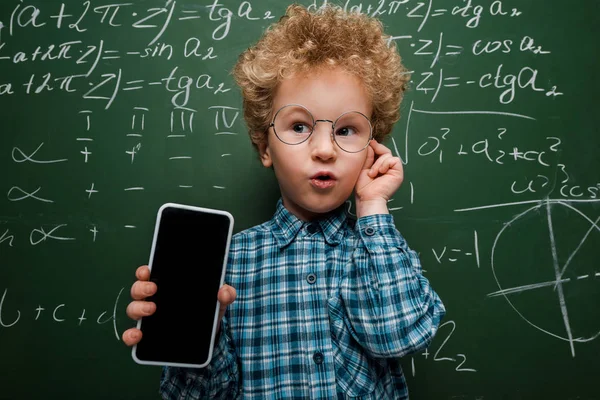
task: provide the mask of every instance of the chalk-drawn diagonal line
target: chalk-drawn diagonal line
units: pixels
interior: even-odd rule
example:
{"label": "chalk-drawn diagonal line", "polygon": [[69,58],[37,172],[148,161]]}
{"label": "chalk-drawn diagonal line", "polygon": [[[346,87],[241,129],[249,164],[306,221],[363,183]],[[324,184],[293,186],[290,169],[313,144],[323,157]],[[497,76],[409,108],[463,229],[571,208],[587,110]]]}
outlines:
{"label": "chalk-drawn diagonal line", "polygon": [[526,291],[541,288],[555,285],[559,283],[565,283],[571,281],[570,277],[565,279],[561,279],[558,281],[554,280],[532,284],[524,285],[516,287],[504,289],[494,292],[487,294],[487,297],[493,297],[510,294],[523,292]]}
{"label": "chalk-drawn diagonal line", "polygon": [[553,228],[550,202],[546,203],[549,236],[553,260],[553,264],[557,285],[557,292],[563,320],[571,349],[572,356],[575,357],[575,352],[570,324],[562,285],[560,282],[560,270]]}
{"label": "chalk-drawn diagonal line", "polygon": [[[598,222],[600,222],[600,218],[599,216],[596,220],[590,227],[586,233],[577,247],[571,254],[560,272],[560,276],[558,277],[562,277],[568,266],[574,257],[582,246],[586,241],[589,235],[593,230],[594,228],[598,229]],[[556,290],[556,285],[555,288]]]}

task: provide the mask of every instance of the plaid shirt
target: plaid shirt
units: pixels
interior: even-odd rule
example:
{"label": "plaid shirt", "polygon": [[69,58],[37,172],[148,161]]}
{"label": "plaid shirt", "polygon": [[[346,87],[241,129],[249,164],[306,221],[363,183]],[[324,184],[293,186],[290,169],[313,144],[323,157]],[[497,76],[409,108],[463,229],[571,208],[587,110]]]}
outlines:
{"label": "plaid shirt", "polygon": [[445,313],[443,304],[422,273],[420,261],[396,229],[391,215],[373,215],[353,220],[341,208],[319,221],[303,222],[286,210],[280,200],[272,220],[239,233],[232,238],[225,281],[237,289],[237,300],[228,307],[211,363],[203,369],[165,367],[161,379],[161,393],[164,399],[341,399],[358,396],[362,399],[408,399],[408,390],[398,358],[426,347],[433,337]]}

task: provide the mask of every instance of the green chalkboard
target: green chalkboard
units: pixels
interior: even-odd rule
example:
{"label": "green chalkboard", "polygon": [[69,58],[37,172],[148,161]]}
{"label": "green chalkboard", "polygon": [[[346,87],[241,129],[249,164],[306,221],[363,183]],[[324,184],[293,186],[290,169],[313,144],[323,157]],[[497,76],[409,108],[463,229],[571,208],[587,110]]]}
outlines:
{"label": "green chalkboard", "polygon": [[[124,315],[136,267],[148,261],[155,214],[160,205],[169,201],[225,209],[234,214],[236,232],[271,218],[279,194],[273,172],[262,167],[249,141],[241,113],[241,97],[229,73],[239,53],[259,38],[260,33],[283,13],[288,3],[277,1],[148,0],[116,3],[102,0],[2,0],[0,12],[0,399],[157,399],[160,368],[136,365],[119,337],[133,322]],[[390,205],[397,226],[420,256],[427,275],[447,306],[448,314],[429,350],[402,360],[412,399],[599,399],[600,345],[600,163],[598,49],[600,2],[585,0],[574,3],[506,0],[389,1],[345,0],[340,6],[380,17],[412,73],[412,82],[402,107],[402,117],[386,144],[404,159],[406,179]]]}

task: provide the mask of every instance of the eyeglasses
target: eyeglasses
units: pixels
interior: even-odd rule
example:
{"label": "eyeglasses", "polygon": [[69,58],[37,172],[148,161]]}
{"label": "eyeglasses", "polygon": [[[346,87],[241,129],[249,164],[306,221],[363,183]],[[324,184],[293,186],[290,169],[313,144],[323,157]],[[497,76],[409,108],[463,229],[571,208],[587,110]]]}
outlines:
{"label": "eyeglasses", "polygon": [[317,122],[328,122],[332,124],[332,137],[335,143],[344,151],[351,153],[356,153],[365,149],[372,138],[372,125],[368,118],[363,114],[357,111],[351,111],[341,114],[335,121],[327,120],[315,120],[312,114],[304,106],[297,104],[290,104],[284,106],[277,111],[269,127],[273,127],[274,132],[278,139],[284,143],[290,145],[297,145],[306,141],[313,134]]}

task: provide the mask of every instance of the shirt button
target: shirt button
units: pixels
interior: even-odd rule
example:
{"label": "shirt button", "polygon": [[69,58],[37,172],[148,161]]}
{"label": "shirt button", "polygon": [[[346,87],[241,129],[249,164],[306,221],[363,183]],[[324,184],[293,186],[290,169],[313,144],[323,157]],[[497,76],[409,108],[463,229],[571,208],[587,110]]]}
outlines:
{"label": "shirt button", "polygon": [[324,354],[318,351],[313,354],[313,360],[315,363],[316,364],[322,364],[324,360]]}
{"label": "shirt button", "polygon": [[315,224],[310,224],[308,225],[307,225],[306,229],[309,234],[313,234],[317,232],[318,228],[319,227]]}
{"label": "shirt button", "polygon": [[307,275],[306,279],[308,283],[312,285],[313,284],[315,283],[317,278],[315,274],[311,273]]}
{"label": "shirt button", "polygon": [[368,226],[366,227],[365,227],[363,232],[368,236],[373,236],[375,233],[375,229],[373,227],[369,226]]}

